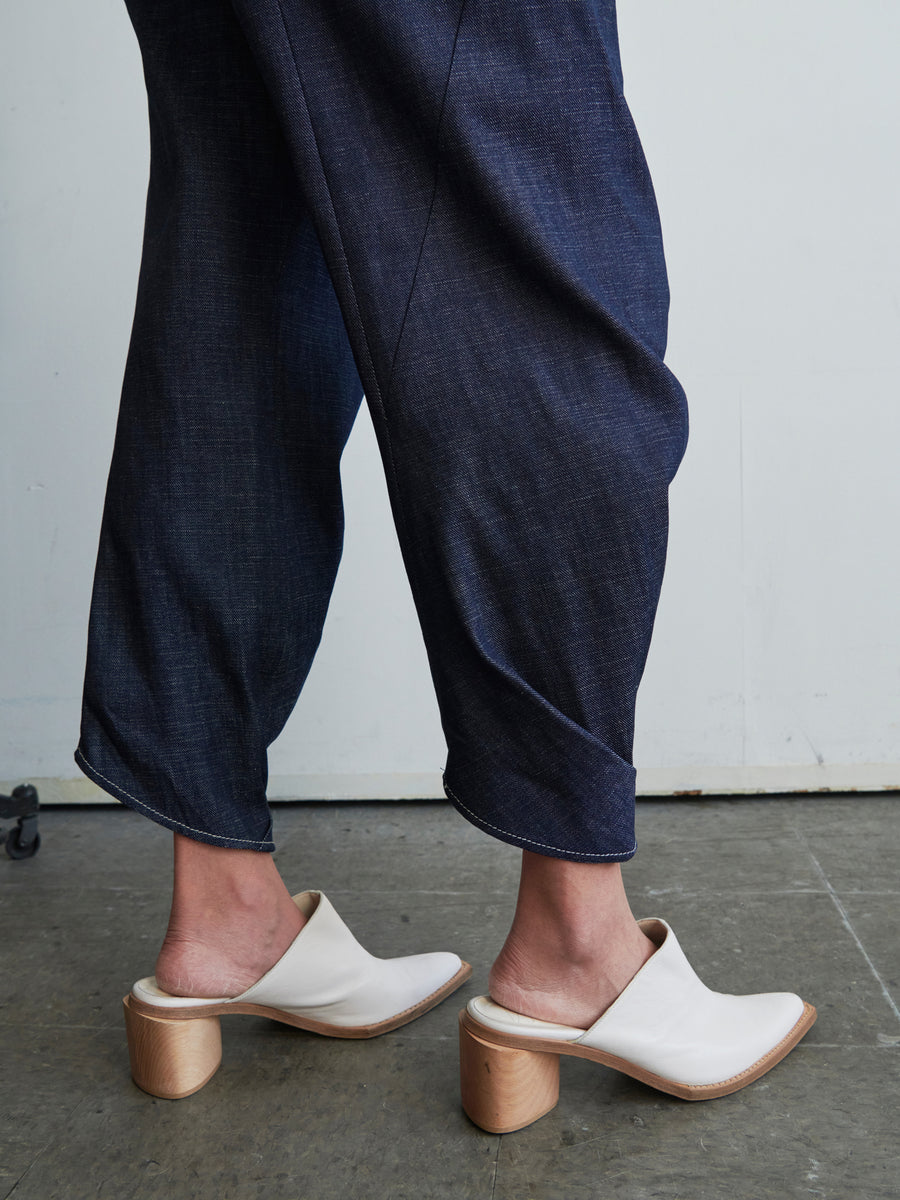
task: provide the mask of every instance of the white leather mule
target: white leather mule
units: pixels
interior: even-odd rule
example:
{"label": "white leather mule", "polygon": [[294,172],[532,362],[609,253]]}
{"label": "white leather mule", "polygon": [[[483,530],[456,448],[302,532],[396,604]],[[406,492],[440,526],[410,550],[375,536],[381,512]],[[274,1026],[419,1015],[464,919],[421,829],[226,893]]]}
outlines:
{"label": "white leather mule", "polygon": [[776,993],[736,996],[713,992],[695,975],[670,927],[660,919],[649,919],[638,923],[658,948],[613,1003],[588,1030],[537,1020],[505,1009],[486,996],[474,998],[460,1014],[461,1079],[463,1108],[475,1123],[489,1132],[509,1132],[526,1126],[553,1108],[558,1100],[560,1054],[583,1057],[623,1072],[662,1091],[690,1100],[710,1099],[737,1091],[766,1073],[790,1051],[814,1023],[817,1011],[794,994]]}
{"label": "white leather mule", "polygon": [[323,893],[310,891],[292,897],[308,920],[282,958],[254,985],[235,998],[184,998],[165,993],[151,976],[137,981],[124,1003],[132,1076],[140,1088],[156,1096],[175,1100],[196,1092],[208,1082],[221,1062],[220,1016],[234,1013],[258,1015],[331,1037],[368,1039],[413,1021],[457,989],[471,975],[471,967],[453,953],[438,952],[388,959],[377,959],[360,945]]}

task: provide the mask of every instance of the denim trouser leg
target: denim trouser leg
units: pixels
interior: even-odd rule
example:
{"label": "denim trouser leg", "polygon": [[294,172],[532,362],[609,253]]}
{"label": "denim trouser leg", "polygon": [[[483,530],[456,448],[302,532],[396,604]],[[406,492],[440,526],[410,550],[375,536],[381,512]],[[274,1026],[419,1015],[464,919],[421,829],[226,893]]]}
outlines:
{"label": "denim trouser leg", "polygon": [[446,793],[466,817],[499,839],[556,856],[587,861],[627,859],[634,852],[632,738],[635,695],[646,657],[665,559],[668,486],[685,449],[684,393],[664,364],[668,291],[653,188],[624,98],[611,0],[429,0],[235,0],[244,43],[223,0],[131,0],[132,15],[141,38],[156,136],[142,283],[104,524],[92,619],[82,754],[97,781],[160,821],[215,843],[270,848],[264,753],[289,711],[315,650],[341,544],[337,461],[360,395],[331,294],[334,286],[372,415],[448,744]]}
{"label": "denim trouser leg", "polygon": [[152,166],[138,298],[103,521],[91,616],[79,763],[98,784],[166,826],[209,842],[235,847],[273,849],[266,788],[266,748],[289,716],[318,644],[340,556],[343,524],[338,461],[363,395],[334,293],[268,97],[234,18],[220,0],[136,0],[129,8],[142,45],[150,103]]}

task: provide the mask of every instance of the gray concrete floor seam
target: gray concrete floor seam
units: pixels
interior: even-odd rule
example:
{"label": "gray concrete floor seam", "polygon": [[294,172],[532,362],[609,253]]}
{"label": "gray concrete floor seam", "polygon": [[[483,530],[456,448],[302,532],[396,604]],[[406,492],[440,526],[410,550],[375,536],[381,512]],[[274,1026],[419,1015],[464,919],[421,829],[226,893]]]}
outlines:
{"label": "gray concrete floor seam", "polygon": [[844,903],[809,844],[808,839],[805,834],[798,830],[797,834],[805,844],[806,852],[822,880],[824,887],[840,917],[843,925],[855,943],[859,952],[877,983],[885,1001],[900,1025],[900,1005],[889,987],[887,982],[873,960]]}
{"label": "gray concrete floor seam", "polygon": [[[54,1138],[50,1138],[40,1149],[29,1162],[25,1168],[17,1173],[17,1177],[10,1191],[6,1192],[0,1200],[14,1200],[17,1192],[21,1195],[22,1189],[26,1187],[29,1175],[37,1168],[41,1160],[54,1146]],[[85,1100],[80,1100],[69,1113],[63,1115],[62,1121],[70,1121],[75,1117],[78,1109],[84,1104]]]}
{"label": "gray concrete floor seam", "polygon": [[802,1044],[804,1050],[864,1050],[879,1049],[891,1050],[895,1045],[900,1044],[900,1039],[896,1042],[879,1034],[874,1043],[870,1042],[818,1042],[807,1039]]}
{"label": "gray concrete floor seam", "polygon": [[688,890],[681,888],[647,889],[645,893],[648,898],[665,898],[675,895],[680,899],[690,900],[695,899],[704,899],[711,900],[728,897],[781,897],[810,895],[829,896],[828,888],[797,887],[780,889],[760,888],[755,889],[749,888]]}

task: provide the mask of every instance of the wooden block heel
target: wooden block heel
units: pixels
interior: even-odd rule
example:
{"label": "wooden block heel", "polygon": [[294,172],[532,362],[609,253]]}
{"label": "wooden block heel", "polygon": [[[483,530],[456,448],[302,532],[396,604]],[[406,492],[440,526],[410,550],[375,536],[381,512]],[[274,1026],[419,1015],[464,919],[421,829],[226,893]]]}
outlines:
{"label": "wooden block heel", "polygon": [[469,1118],[482,1129],[494,1133],[512,1132],[532,1123],[556,1106],[559,1096],[559,1054],[506,1047],[484,1040],[469,1027],[464,1009],[459,1020],[461,1087],[462,1105]]}
{"label": "wooden block heel", "polygon": [[220,1065],[222,1054],[220,1023],[218,1016],[173,1020],[167,1020],[140,1012],[131,1003],[131,996],[126,996],[123,1002],[132,1076],[136,1085],[149,1094],[165,1099],[180,1099],[199,1091],[209,1080]]}

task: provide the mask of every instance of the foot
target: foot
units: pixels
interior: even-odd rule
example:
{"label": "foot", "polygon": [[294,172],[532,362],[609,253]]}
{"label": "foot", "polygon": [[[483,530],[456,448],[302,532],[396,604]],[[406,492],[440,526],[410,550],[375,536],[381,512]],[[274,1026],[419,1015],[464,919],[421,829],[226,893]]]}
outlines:
{"label": "foot", "polygon": [[156,964],[156,984],[171,995],[190,997],[235,997],[248,989],[280,960],[307,920],[294,903],[270,855],[246,850],[229,850],[200,843],[175,835],[175,885],[169,925]]}
{"label": "foot", "polygon": [[[491,1132],[508,1132],[525,1126],[550,1110],[558,1095],[558,1054],[569,1054],[613,1068],[669,1094],[693,1101],[729,1095],[764,1075],[794,1047],[815,1021],[815,1009],[793,993],[725,994],[712,991],[698,978],[668,925],[659,918],[641,923],[657,948],[616,1003],[595,1021],[585,1018],[567,1021],[526,1020],[484,996],[470,999],[462,1016],[460,1042],[464,1109],[477,1124]],[[553,1028],[559,1024],[574,1025],[574,1030]]]}
{"label": "foot", "polygon": [[471,967],[452,952],[430,952],[390,958],[375,957],[361,945],[322,892],[308,891],[293,897],[296,907],[307,917],[305,928],[269,971],[235,996],[195,996],[166,993],[152,976],[134,982],[129,1002],[145,1015],[166,1019],[166,1013],[178,1011],[182,1016],[218,1016],[225,1012],[254,1013],[332,1037],[368,1038],[409,1023],[457,989],[471,975]]}

